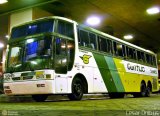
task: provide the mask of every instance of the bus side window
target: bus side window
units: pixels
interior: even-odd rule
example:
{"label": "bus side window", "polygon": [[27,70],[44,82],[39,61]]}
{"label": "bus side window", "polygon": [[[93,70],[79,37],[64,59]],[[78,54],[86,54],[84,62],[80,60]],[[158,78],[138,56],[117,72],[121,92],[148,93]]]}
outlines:
{"label": "bus side window", "polygon": [[141,61],[142,60],[141,57],[140,51],[137,51],[137,57],[138,61]]}
{"label": "bus side window", "polygon": [[80,45],[86,47],[90,46],[89,45],[89,39],[88,32],[81,30],[79,32]]}
{"label": "bus side window", "polygon": [[112,53],[112,41],[107,39],[106,42],[107,40],[107,49],[108,53]]}
{"label": "bus side window", "polygon": [[116,42],[113,42],[113,46],[114,54],[117,55],[118,55],[117,44]]}
{"label": "bus side window", "polygon": [[136,60],[136,50],[131,48],[127,46],[126,47],[127,57],[130,59]]}
{"label": "bus side window", "polygon": [[63,39],[57,37],[55,41],[56,48],[55,61],[55,72],[58,73],[63,73],[63,74],[67,73],[67,61],[68,63],[67,59],[68,61],[67,56],[67,52],[66,41],[67,40]]}
{"label": "bus side window", "polygon": [[58,33],[59,33],[66,36],[73,38],[74,38],[73,24],[71,23],[66,22],[62,21],[59,20],[58,23]]}
{"label": "bus side window", "polygon": [[118,56],[123,57],[124,57],[125,51],[125,46],[119,43],[117,43],[116,48],[117,46],[117,50],[118,54],[117,52]]}
{"label": "bus side window", "polygon": [[137,51],[137,57],[140,62],[145,62],[145,57],[144,52]]}
{"label": "bus side window", "polygon": [[152,56],[153,61],[152,59],[153,65],[154,66],[156,66],[156,60],[155,56]]}
{"label": "bus side window", "polygon": [[75,48],[74,41],[68,40],[67,44],[67,48],[68,62],[68,70],[70,71],[72,69],[74,60]]}
{"label": "bus side window", "polygon": [[146,61],[144,52],[141,52],[141,57],[143,62],[145,63]]}
{"label": "bus side window", "polygon": [[99,49],[100,51],[107,52],[107,42],[105,38],[99,37],[98,36]]}
{"label": "bus side window", "polygon": [[97,49],[97,42],[96,35],[92,33],[89,33],[90,45],[91,48],[95,50]]}
{"label": "bus side window", "polygon": [[146,55],[146,62],[147,64],[151,64],[151,55],[147,54]]}

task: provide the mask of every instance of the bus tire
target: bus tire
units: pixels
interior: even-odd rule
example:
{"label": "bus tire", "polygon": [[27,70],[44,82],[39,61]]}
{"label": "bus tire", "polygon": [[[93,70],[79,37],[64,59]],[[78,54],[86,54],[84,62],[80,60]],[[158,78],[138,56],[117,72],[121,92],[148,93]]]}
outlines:
{"label": "bus tire", "polygon": [[133,95],[135,98],[138,97],[145,97],[146,95],[146,86],[144,82],[142,82],[140,88],[140,92],[137,93],[133,93]]}
{"label": "bus tire", "polygon": [[47,99],[48,95],[32,95],[33,100],[35,100],[37,102],[43,102]]}
{"label": "bus tire", "polygon": [[151,90],[152,92],[151,87],[148,86],[146,89],[146,94],[145,95],[146,97],[150,97],[151,95]]}
{"label": "bus tire", "polygon": [[122,93],[109,93],[109,97],[112,98],[124,98],[124,95],[126,94]]}
{"label": "bus tire", "polygon": [[141,84],[141,88],[140,91],[141,89],[140,93],[140,97],[145,97],[146,95],[146,87],[145,83],[142,82]]}
{"label": "bus tire", "polygon": [[83,85],[81,79],[77,78],[74,78],[72,84],[72,93],[68,95],[68,98],[71,100],[81,100],[83,96]]}

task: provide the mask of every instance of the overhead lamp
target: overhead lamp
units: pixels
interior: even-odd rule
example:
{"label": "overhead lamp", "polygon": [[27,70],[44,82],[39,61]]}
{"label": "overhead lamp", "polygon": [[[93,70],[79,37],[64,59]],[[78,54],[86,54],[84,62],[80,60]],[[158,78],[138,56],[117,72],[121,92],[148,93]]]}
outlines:
{"label": "overhead lamp", "polygon": [[0,43],[0,48],[3,48],[4,46],[4,44],[2,43]]}
{"label": "overhead lamp", "polygon": [[158,7],[155,7],[147,9],[147,13],[150,14],[156,14],[160,12],[160,9]]}
{"label": "overhead lamp", "polygon": [[6,0],[0,0],[0,4],[3,4],[9,2]]}
{"label": "overhead lamp", "polygon": [[129,40],[133,39],[133,35],[132,35],[128,34],[130,35],[126,35],[125,34],[124,39]]}
{"label": "overhead lamp", "polygon": [[101,20],[101,18],[97,16],[91,16],[87,18],[86,23],[89,25],[94,26],[98,26],[100,24]]}

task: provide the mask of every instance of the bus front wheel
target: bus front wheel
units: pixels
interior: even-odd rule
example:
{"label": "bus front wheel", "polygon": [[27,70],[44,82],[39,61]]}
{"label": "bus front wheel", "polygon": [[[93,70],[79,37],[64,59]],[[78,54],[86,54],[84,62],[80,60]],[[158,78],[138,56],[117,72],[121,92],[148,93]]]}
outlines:
{"label": "bus front wheel", "polygon": [[48,95],[32,95],[32,98],[37,102],[43,102],[47,99]]}
{"label": "bus front wheel", "polygon": [[71,100],[81,100],[83,96],[83,85],[81,79],[77,78],[75,78],[74,80],[73,78],[72,87],[72,93],[68,95],[68,98]]}

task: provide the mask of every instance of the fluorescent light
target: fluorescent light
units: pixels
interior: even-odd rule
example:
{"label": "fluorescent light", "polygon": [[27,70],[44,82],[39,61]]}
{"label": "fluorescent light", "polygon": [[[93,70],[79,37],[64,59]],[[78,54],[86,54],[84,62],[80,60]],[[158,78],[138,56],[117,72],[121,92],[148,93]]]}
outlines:
{"label": "fluorescent light", "polygon": [[99,25],[101,21],[100,17],[96,16],[92,16],[88,18],[87,17],[86,23],[92,26],[98,26]]}
{"label": "fluorescent light", "polygon": [[3,48],[4,46],[4,44],[2,43],[0,43],[0,48]]}
{"label": "fluorescent light", "polygon": [[125,34],[124,39],[129,40],[133,39],[133,36],[131,35],[126,35]]}
{"label": "fluorescent light", "polygon": [[158,7],[155,7],[147,9],[147,13],[150,14],[156,14],[160,12],[160,9]]}
{"label": "fluorescent light", "polygon": [[6,0],[0,0],[0,4],[3,4],[9,2]]}

